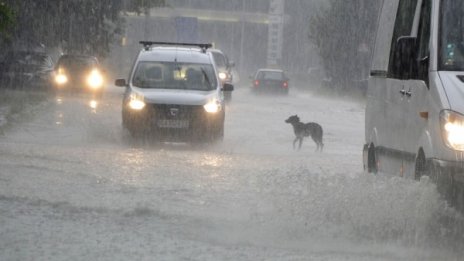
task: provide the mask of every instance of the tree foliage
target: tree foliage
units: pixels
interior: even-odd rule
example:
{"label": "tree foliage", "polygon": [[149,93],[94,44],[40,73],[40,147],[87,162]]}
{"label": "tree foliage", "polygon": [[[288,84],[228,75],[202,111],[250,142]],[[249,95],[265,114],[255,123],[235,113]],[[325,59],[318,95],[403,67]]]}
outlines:
{"label": "tree foliage", "polygon": [[331,85],[335,88],[341,89],[353,87],[357,81],[367,78],[369,69],[371,54],[373,49],[378,16],[381,2],[380,0],[354,0],[350,1],[338,0],[330,0],[328,7],[323,10],[317,15],[312,17],[310,24],[310,39],[318,48],[327,77],[332,80]]}
{"label": "tree foliage", "polygon": [[12,36],[12,46],[20,42],[32,45],[43,44],[48,47],[60,47],[66,52],[74,52],[85,53],[100,56],[107,56],[110,44],[116,35],[121,32],[124,24],[120,14],[126,10],[136,8],[142,9],[154,6],[159,6],[164,4],[164,0],[97,0],[30,0],[26,1],[8,0],[4,0],[5,4],[11,7],[16,16],[15,26],[9,31]]}
{"label": "tree foliage", "polygon": [[14,16],[12,11],[8,5],[5,4],[7,3],[1,2],[0,3],[0,34],[4,35],[3,34],[12,26],[14,20]]}
{"label": "tree foliage", "polygon": [[125,10],[130,12],[134,12],[140,15],[141,13],[145,13],[150,9],[156,7],[160,7],[165,5],[165,1],[153,0],[132,0],[130,1],[126,1],[125,6]]}

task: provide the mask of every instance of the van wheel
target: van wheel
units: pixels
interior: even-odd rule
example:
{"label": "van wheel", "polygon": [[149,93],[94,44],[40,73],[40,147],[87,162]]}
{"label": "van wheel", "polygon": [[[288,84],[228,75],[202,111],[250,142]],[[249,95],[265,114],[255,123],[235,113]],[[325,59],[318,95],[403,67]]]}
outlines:
{"label": "van wheel", "polygon": [[414,176],[415,180],[421,180],[419,179],[423,176],[430,176],[430,171],[431,173],[430,166],[427,165],[427,161],[426,160],[425,155],[422,149],[420,149],[415,161],[415,174]]}
{"label": "van wheel", "polygon": [[454,206],[464,205],[459,202],[463,196],[460,192],[460,187],[458,183],[454,181],[451,171],[445,170],[435,165],[431,162],[427,162],[424,151],[420,150],[416,159],[415,168],[415,179],[419,181],[422,176],[428,176],[436,185],[437,190],[441,196]]}
{"label": "van wheel", "polygon": [[419,180],[423,176],[427,176],[434,182],[438,185],[444,185],[444,180],[445,173],[441,173],[439,168],[436,168],[432,163],[427,161],[424,151],[420,149],[417,155],[415,162],[415,171],[414,176],[415,180]]}
{"label": "van wheel", "polygon": [[373,144],[371,144],[368,149],[367,162],[367,167],[368,173],[372,173],[376,174],[378,172],[376,155],[375,150],[375,148]]}

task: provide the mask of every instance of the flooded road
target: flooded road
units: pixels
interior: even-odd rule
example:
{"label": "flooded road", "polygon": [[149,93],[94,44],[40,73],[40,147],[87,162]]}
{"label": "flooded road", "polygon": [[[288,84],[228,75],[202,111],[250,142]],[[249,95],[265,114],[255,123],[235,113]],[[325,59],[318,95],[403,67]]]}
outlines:
{"label": "flooded road", "polygon": [[[364,103],[340,98],[331,100],[305,92],[292,91],[289,96],[255,96],[244,86],[239,85],[226,109],[225,137],[223,143],[198,146],[179,143],[160,143],[133,141],[121,127],[121,97],[123,90],[111,87],[97,106],[84,98],[55,97],[36,109],[30,120],[18,123],[0,138],[0,259],[5,260],[319,260],[460,260],[463,233],[462,218],[439,197],[433,184],[424,179],[419,182],[380,174],[375,176],[364,173],[362,163],[362,147],[364,139]],[[293,129],[283,121],[295,113],[305,122],[319,122],[324,129],[324,153],[315,152],[316,146],[312,140],[306,139],[300,152],[293,149]]]}

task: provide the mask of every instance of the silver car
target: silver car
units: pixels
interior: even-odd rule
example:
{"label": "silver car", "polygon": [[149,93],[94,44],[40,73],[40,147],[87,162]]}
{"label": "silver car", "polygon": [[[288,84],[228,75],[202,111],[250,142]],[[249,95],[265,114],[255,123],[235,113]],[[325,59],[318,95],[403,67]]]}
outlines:
{"label": "silver car", "polygon": [[212,55],[206,51],[211,45],[205,44],[163,43],[155,42],[141,42],[144,46],[138,55],[131,71],[129,80],[117,79],[115,85],[127,87],[123,98],[122,111],[122,117],[123,127],[127,129],[133,137],[153,137],[160,140],[166,140],[185,141],[189,142],[222,140],[224,133],[225,109],[223,91],[232,91],[234,87],[230,83],[222,84],[218,77],[217,69],[214,64]]}

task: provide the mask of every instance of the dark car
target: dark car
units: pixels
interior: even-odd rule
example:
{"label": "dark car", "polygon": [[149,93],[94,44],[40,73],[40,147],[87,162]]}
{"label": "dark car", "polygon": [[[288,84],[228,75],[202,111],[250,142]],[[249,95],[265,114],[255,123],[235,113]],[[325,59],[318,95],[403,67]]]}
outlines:
{"label": "dark car", "polygon": [[78,92],[87,92],[101,96],[105,83],[103,71],[96,57],[85,55],[75,55],[67,54],[61,56],[55,66],[54,79],[54,85],[57,90],[68,90]]}
{"label": "dark car", "polygon": [[230,61],[228,57],[225,53],[218,49],[209,49],[208,52],[210,52],[213,56],[214,61],[218,70],[218,74],[219,78],[222,82],[232,83],[233,78],[232,69],[234,66],[234,62]]}
{"label": "dark car", "polygon": [[288,94],[289,90],[289,78],[285,74],[283,70],[277,69],[259,69],[255,74],[251,76],[252,80],[252,90],[255,92],[279,93]]}
{"label": "dark car", "polygon": [[2,87],[17,88],[24,88],[39,89],[48,88],[52,82],[53,62],[50,56],[44,52],[26,51],[16,51],[8,53],[0,64],[0,83]]}

